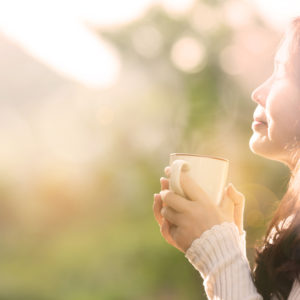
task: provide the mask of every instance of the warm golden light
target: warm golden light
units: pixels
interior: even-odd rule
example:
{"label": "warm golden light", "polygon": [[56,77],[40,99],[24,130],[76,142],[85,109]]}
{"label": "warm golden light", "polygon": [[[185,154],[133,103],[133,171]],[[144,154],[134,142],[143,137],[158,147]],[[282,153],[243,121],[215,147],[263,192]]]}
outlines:
{"label": "warm golden light", "polygon": [[106,42],[89,29],[79,17],[76,10],[70,9],[70,3],[62,1],[45,1],[41,2],[32,0],[28,2],[16,1],[6,2],[5,6],[0,9],[0,30],[17,43],[27,52],[60,74],[73,80],[78,81],[90,87],[101,88],[107,88],[115,84],[119,76],[121,66],[121,62],[118,51],[111,45]]}
{"label": "warm golden light", "polygon": [[[245,226],[250,228],[247,238],[251,245],[265,225],[270,207],[278,201],[284,169],[266,169],[262,161],[250,153],[247,145],[254,107],[249,93],[269,75],[276,43],[279,39],[278,32],[264,23],[274,11],[273,4],[269,4],[270,12],[260,10],[260,17],[252,8],[256,2],[249,0],[208,1],[188,0],[0,0],[0,254],[1,299],[55,299],[60,300],[91,299],[182,299],[201,298],[201,285],[190,268],[183,267],[183,260],[162,238],[152,212],[153,194],[160,192],[160,179],[169,160],[169,154],[176,152],[194,153],[227,157],[230,161],[230,181],[246,195]],[[265,185],[277,191],[271,193]]]}
{"label": "warm golden light", "polygon": [[188,72],[192,72],[199,71],[204,64],[205,54],[205,50],[204,46],[200,43],[198,39],[191,37],[182,37],[174,44],[171,53],[171,58],[176,67],[183,71]]}
{"label": "warm golden light", "polygon": [[162,6],[165,10],[166,12],[172,16],[178,16],[186,14],[187,12],[191,10],[196,1],[194,0],[160,0]]}

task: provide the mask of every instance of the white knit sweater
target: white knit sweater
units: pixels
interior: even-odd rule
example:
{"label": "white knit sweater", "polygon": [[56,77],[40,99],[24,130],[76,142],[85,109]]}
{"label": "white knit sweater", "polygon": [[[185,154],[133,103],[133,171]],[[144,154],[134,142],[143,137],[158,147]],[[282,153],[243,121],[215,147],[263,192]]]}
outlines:
{"label": "white knit sweater", "polygon": [[[203,283],[208,299],[219,300],[263,300],[262,296],[258,293],[252,281],[250,267],[246,254],[246,232],[240,235],[237,226],[233,223],[226,222],[216,225],[206,231],[198,238],[194,240],[189,249],[186,251],[185,256],[189,261],[199,272],[204,281]],[[295,280],[291,291],[288,300],[300,300],[300,284]],[[278,299],[274,295],[272,299]]]}

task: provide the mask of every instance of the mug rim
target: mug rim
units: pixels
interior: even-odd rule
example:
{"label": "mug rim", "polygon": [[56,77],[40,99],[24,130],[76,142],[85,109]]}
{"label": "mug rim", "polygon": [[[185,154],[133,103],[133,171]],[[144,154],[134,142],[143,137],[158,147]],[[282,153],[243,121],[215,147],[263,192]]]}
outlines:
{"label": "mug rim", "polygon": [[215,159],[224,161],[229,162],[229,160],[225,158],[217,156],[205,155],[194,154],[184,153],[171,153],[170,156],[180,155],[181,156],[190,156],[203,157]]}

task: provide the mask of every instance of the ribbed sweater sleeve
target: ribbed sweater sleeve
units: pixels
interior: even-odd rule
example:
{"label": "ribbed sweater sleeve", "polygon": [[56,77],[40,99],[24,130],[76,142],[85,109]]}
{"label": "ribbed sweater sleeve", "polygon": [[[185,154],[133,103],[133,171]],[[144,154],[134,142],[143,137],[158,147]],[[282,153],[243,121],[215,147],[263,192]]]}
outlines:
{"label": "ribbed sweater sleeve", "polygon": [[[233,223],[226,222],[216,225],[206,231],[198,238],[194,240],[189,249],[186,251],[185,256],[189,261],[199,272],[203,279],[203,283],[207,296],[209,300],[259,300],[263,299],[256,289],[252,281],[250,268],[246,253],[246,232],[244,231],[240,235],[237,226]],[[295,279],[288,300],[300,300],[300,283]],[[274,295],[272,299],[277,299]]]}
{"label": "ribbed sweater sleeve", "polygon": [[[246,254],[246,231],[239,234],[238,229],[234,223],[225,222],[221,224],[213,226],[212,228],[204,232],[199,238],[194,240],[189,249],[186,251],[185,256],[200,274],[203,279],[203,283],[208,300],[262,300],[262,296],[258,294],[251,277],[251,273],[249,263]],[[291,291],[287,300],[300,300],[300,282],[295,279]],[[274,295],[272,299],[277,299]]]}
{"label": "ribbed sweater sleeve", "polygon": [[239,242],[240,248],[242,252],[246,259],[247,259],[246,248],[246,232],[244,229],[243,231],[240,235],[239,233]]}
{"label": "ribbed sweater sleeve", "polygon": [[199,238],[195,239],[188,250],[186,251],[185,256],[190,262],[200,273],[204,281],[203,282],[208,299],[237,300],[263,300],[262,296],[258,294],[251,277],[251,273],[249,264],[246,255],[245,231],[240,237],[237,226],[233,223],[225,222],[224,223],[216,225],[202,234]]}

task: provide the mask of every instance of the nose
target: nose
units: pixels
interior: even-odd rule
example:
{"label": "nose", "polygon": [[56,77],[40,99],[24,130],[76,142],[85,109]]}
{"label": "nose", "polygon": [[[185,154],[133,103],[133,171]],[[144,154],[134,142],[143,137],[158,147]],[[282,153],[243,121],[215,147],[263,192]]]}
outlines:
{"label": "nose", "polygon": [[261,105],[261,106],[265,106],[266,99],[268,94],[268,89],[269,91],[268,84],[269,80],[266,81],[255,89],[252,93],[251,95],[251,99],[255,102]]}

